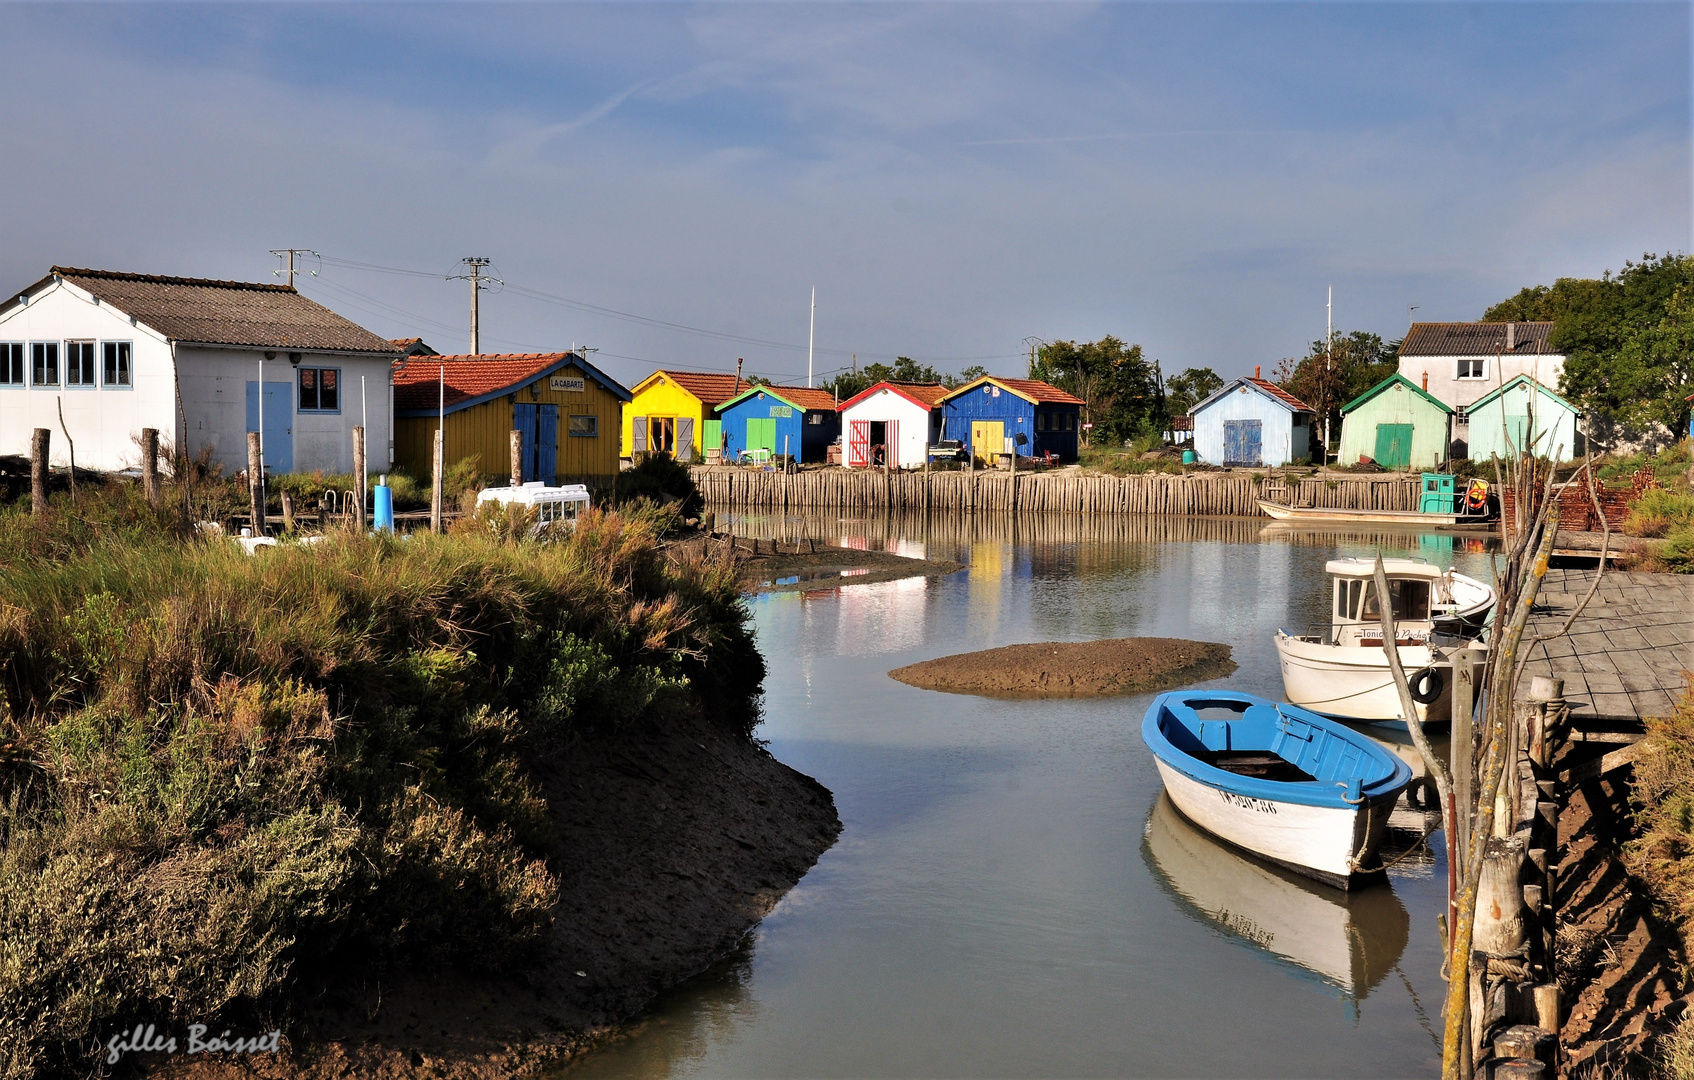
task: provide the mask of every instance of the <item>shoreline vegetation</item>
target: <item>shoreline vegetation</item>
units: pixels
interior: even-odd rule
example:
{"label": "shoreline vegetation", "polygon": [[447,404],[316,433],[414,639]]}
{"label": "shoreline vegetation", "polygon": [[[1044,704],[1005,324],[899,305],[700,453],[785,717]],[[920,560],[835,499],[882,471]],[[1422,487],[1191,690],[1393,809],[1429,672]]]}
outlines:
{"label": "shoreline vegetation", "polygon": [[139,1059],[177,1076],[256,1067],[282,1076],[404,1073],[430,1056],[452,1075],[500,1075],[563,1055],[727,952],[833,842],[840,828],[828,791],[771,759],[753,738],[764,671],[732,561],[667,553],[662,539],[679,514],[644,503],[586,514],[574,530],[543,543],[504,540],[472,519],[451,535],[367,536],[344,530],[313,546],[285,545],[253,559],[229,541],[200,539],[169,490],[155,509],[133,484],[84,484],[40,516],[18,503],[0,510],[0,1078],[88,1075],[103,1067],[105,1041],[137,1025],[285,1032],[281,1060]]}

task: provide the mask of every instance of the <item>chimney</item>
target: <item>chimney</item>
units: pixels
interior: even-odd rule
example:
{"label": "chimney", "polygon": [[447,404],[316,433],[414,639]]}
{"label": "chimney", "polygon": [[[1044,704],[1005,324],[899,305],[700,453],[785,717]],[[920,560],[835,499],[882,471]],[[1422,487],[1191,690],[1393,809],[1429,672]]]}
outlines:
{"label": "chimney", "polygon": [[1422,374],[1422,388],[1426,393],[1428,390],[1428,372],[1424,371]]}
{"label": "chimney", "polygon": [[742,366],[744,362],[744,358],[738,358],[733,396],[739,396],[739,385],[741,378]]}
{"label": "chimney", "polygon": [[1254,379],[1258,381],[1261,377],[1261,366],[1256,364],[1255,369]]}
{"label": "chimney", "polygon": [[1507,322],[1506,327],[1505,351],[1514,351],[1515,347],[1515,322]]}

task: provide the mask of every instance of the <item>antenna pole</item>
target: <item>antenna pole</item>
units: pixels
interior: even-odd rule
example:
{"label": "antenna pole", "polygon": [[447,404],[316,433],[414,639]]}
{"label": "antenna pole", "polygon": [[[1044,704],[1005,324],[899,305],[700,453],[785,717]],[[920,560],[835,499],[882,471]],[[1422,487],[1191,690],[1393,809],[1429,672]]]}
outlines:
{"label": "antenna pole", "polygon": [[[285,260],[286,265],[284,269],[273,270],[273,276],[285,276],[288,287],[292,288],[294,284],[294,278],[297,272],[295,259],[296,255],[318,257],[318,252],[308,249],[270,249],[269,253]],[[312,276],[317,276],[315,270]]]}
{"label": "antenna pole", "polygon": [[808,376],[807,387],[812,388],[814,384],[813,377],[814,364],[813,359],[814,355],[816,300],[816,290],[814,285],[811,291],[810,324],[808,343]]}
{"label": "antenna pole", "polygon": [[1330,399],[1334,393],[1331,385],[1332,377],[1333,313],[1333,286],[1329,286],[1326,308],[1325,371],[1323,400],[1324,414],[1324,430],[1323,464],[1327,466],[1330,444]]}

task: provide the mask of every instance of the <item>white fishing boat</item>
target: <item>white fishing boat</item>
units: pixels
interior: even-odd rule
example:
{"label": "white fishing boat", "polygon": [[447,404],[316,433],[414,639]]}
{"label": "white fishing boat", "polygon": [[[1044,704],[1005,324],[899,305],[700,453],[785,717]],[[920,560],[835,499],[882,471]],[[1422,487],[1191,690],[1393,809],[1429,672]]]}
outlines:
{"label": "white fishing boat", "polygon": [[1172,802],[1191,821],[1220,839],[1295,871],[1344,889],[1382,879],[1377,851],[1391,812],[1412,774],[1399,758],[1338,722],[1303,709],[1238,692],[1197,690],[1162,693],[1149,707],[1141,730]]}
{"label": "white fishing boat", "polygon": [[[1327,715],[1367,721],[1404,721],[1406,717],[1383,644],[1373,560],[1347,558],[1328,561],[1326,569],[1333,579],[1332,622],[1299,635],[1279,630],[1275,636],[1286,700]],[[1479,684],[1488,651],[1478,637],[1495,602],[1494,589],[1481,581],[1415,559],[1384,559],[1395,620],[1399,661],[1410,678],[1418,720],[1430,724],[1450,721],[1454,663],[1469,663],[1473,670],[1473,686]]]}

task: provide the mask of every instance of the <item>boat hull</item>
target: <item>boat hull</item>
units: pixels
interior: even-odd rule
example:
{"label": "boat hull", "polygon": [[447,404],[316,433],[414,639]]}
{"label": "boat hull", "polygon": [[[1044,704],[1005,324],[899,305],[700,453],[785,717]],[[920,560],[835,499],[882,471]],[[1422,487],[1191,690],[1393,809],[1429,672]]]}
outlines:
{"label": "boat hull", "polygon": [[1462,520],[1477,520],[1454,514],[1428,513],[1417,511],[1364,510],[1316,507],[1295,507],[1260,499],[1256,503],[1264,513],[1276,520],[1295,522],[1326,523],[1379,523],[1410,524],[1430,526],[1453,525]]}
{"label": "boat hull", "polygon": [[[1275,640],[1287,701],[1326,715],[1365,721],[1402,721],[1406,719],[1386,654],[1380,647],[1340,646],[1305,641],[1280,631]],[[1451,662],[1443,660],[1433,664],[1441,676],[1442,688],[1439,696],[1429,704],[1414,703],[1421,723],[1447,723],[1451,718],[1453,675]],[[1425,646],[1400,646],[1399,659],[1408,676],[1432,664],[1432,650]],[[1484,649],[1466,648],[1463,653],[1472,663],[1473,679],[1479,681],[1487,655]]]}
{"label": "boat hull", "polygon": [[1212,835],[1254,855],[1344,890],[1381,875],[1367,873],[1376,866],[1376,855],[1399,790],[1344,810],[1248,797],[1196,779],[1156,757],[1158,767],[1171,803],[1189,820]]}

